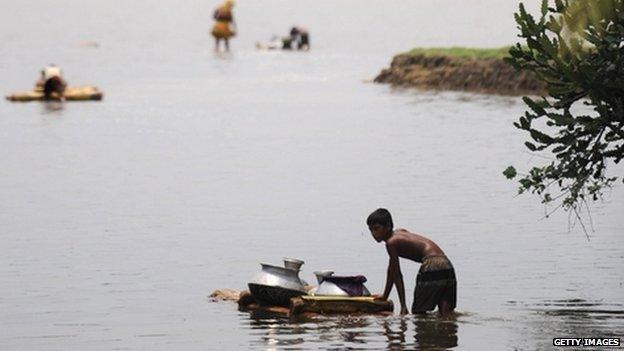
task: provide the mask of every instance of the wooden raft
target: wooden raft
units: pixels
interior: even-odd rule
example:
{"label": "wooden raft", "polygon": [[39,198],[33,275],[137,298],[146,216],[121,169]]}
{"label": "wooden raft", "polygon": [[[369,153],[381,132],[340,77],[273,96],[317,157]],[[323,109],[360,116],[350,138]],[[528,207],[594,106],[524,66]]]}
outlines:
{"label": "wooden raft", "polygon": [[373,314],[389,312],[392,313],[393,309],[393,305],[392,301],[375,300],[373,297],[352,297],[330,296],[302,296],[291,299],[290,308],[290,314],[310,313],[329,314],[356,314],[360,313],[369,314]]}
{"label": "wooden raft", "polygon": [[[68,87],[65,89],[64,96],[67,101],[101,100],[103,97],[103,93],[96,86],[81,86],[79,87]],[[6,100],[17,102],[37,101],[44,100],[44,96],[42,91],[31,90],[31,91],[16,92],[6,96]]]}
{"label": "wooden raft", "polygon": [[257,304],[249,292],[245,291],[240,294],[238,303],[241,310],[256,311],[288,316],[306,315],[304,316],[324,315],[347,314],[393,314],[393,302],[389,300],[384,301],[380,300],[376,300],[372,297],[353,297],[331,296],[303,296],[291,298],[289,308],[276,306],[264,306]]}

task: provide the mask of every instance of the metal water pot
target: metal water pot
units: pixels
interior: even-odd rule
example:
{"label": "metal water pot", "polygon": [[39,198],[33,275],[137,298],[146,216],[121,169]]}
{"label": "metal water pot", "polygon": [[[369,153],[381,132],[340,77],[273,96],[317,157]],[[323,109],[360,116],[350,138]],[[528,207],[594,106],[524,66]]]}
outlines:
{"label": "metal water pot", "polygon": [[333,275],[334,271],[330,270],[321,270],[319,271],[315,271],[313,272],[315,275],[317,279],[318,284],[320,285],[326,277]]}
{"label": "metal water pot", "polygon": [[262,270],[253,277],[252,281],[248,284],[250,291],[256,300],[262,304],[267,305],[288,306],[290,302],[290,298],[306,294],[304,285],[298,275],[299,271],[297,270],[261,263]]}
{"label": "metal water pot", "polygon": [[[331,282],[327,281],[323,281],[319,286],[314,293],[315,296],[349,296],[349,294],[340,288],[335,284]],[[370,291],[364,286],[362,287],[363,291],[362,296],[371,296]]]}
{"label": "metal water pot", "polygon": [[[338,285],[331,281],[324,279],[331,277],[332,274],[326,274],[329,272],[334,273],[330,271],[319,271],[315,273],[320,283],[318,287],[314,293],[315,296],[350,296],[348,292],[339,287]],[[357,296],[371,296],[370,292],[363,283],[352,283],[361,286],[361,295],[354,295]]]}

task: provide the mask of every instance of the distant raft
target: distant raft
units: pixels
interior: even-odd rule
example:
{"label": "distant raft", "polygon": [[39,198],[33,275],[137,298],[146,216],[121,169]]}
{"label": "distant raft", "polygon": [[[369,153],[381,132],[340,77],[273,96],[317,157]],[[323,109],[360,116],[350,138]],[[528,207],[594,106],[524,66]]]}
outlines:
{"label": "distant raft", "polygon": [[[66,87],[64,94],[65,100],[70,101],[102,100],[103,94],[96,86],[83,86],[81,87]],[[17,92],[6,96],[6,99],[10,101],[18,102],[39,101],[44,100],[44,96],[43,91],[32,90],[32,91]]]}

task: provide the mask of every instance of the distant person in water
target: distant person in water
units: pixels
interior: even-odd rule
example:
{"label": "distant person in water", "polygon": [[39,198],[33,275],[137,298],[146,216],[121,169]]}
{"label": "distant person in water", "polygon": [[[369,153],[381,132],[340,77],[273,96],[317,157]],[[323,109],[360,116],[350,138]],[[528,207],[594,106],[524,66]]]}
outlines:
{"label": "distant person in water", "polygon": [[399,263],[399,258],[405,258],[417,262],[422,263],[416,279],[416,286],[414,290],[414,298],[412,306],[412,314],[422,314],[434,310],[437,305],[440,315],[450,315],[456,307],[456,278],[453,266],[440,247],[431,240],[423,236],[412,233],[404,229],[393,229],[393,223],[391,215],[388,210],[381,208],[370,214],[366,221],[374,239],[378,242],[384,241],[389,258],[385,288],[382,296],[376,294],[376,298],[386,300],[391,292],[393,285],[396,285],[401,307],[401,314],[407,314],[408,310],[405,300],[405,287]]}
{"label": "distant person in water", "polygon": [[291,28],[290,35],[293,41],[297,46],[297,50],[306,50],[306,51],[310,49],[310,36],[308,30],[301,27],[295,26]]}
{"label": "distant person in water", "polygon": [[300,50],[309,50],[310,48],[309,34],[308,31],[299,27],[292,27],[288,36],[279,37],[275,34],[267,44],[263,44],[259,42],[256,43],[256,47],[259,49],[272,50],[291,50],[295,49]]}
{"label": "distant person in water", "polygon": [[35,86],[35,91],[43,91],[44,97],[45,100],[55,99],[64,100],[64,95],[65,89],[67,85],[66,81],[63,79],[61,70],[58,66],[51,64],[41,70],[41,75]]}
{"label": "distant person in water", "polygon": [[232,10],[234,6],[234,1],[230,0],[227,0],[214,11],[213,16],[215,23],[211,32],[215,40],[215,51],[219,51],[220,43],[223,39],[226,52],[229,51],[229,39],[235,35],[237,30]]}

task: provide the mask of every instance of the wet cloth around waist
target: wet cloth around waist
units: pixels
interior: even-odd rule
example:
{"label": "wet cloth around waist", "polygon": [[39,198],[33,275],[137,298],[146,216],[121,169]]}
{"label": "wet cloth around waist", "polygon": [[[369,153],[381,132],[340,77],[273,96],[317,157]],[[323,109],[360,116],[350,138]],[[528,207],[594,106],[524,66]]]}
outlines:
{"label": "wet cloth around waist", "polygon": [[424,258],[417,277],[417,281],[421,281],[423,282],[427,281],[446,280],[455,280],[456,278],[453,266],[449,259],[443,255],[435,256],[428,256]]}

